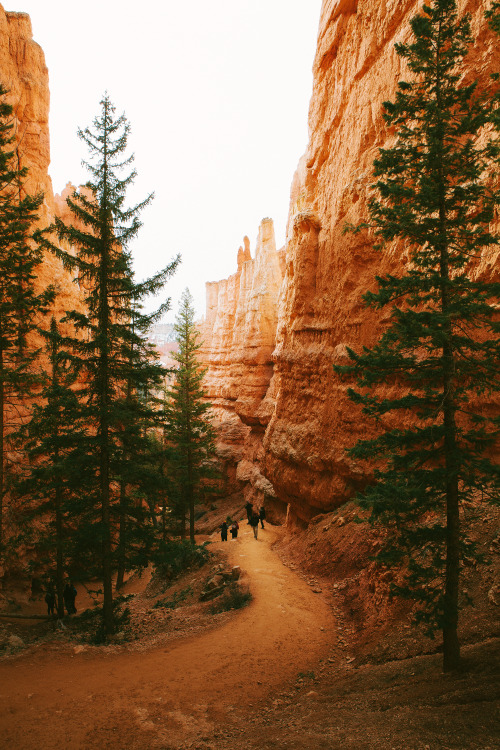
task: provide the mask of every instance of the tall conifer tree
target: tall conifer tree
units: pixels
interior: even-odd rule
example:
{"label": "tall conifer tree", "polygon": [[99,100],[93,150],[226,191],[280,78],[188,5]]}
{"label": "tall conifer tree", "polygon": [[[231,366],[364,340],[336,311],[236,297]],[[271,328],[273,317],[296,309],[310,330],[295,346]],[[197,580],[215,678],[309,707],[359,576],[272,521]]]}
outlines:
{"label": "tall conifer tree", "polygon": [[57,607],[59,618],[64,616],[63,587],[67,567],[76,556],[72,546],[79,520],[78,506],[85,501],[90,489],[88,479],[92,466],[92,458],[85,449],[86,433],[77,379],[78,375],[71,353],[66,347],[69,342],[60,333],[56,321],[52,318],[50,330],[44,333],[48,368],[39,403],[34,405],[31,419],[25,426],[21,434],[29,462],[24,468],[23,476],[16,486],[16,491],[24,500],[26,506],[23,516],[29,527],[27,533],[32,537],[36,555],[35,563],[38,571],[42,571],[46,578],[55,580],[57,596]]}
{"label": "tall conifer tree", "polygon": [[211,405],[206,400],[203,384],[203,380],[206,370],[201,367],[197,359],[197,352],[200,348],[199,333],[195,327],[193,301],[190,293],[188,289],[183,292],[179,311],[175,324],[175,334],[180,349],[173,355],[178,364],[171,389],[170,400],[166,406],[167,437],[170,445],[170,483],[172,487],[171,502],[174,506],[174,511],[181,523],[181,534],[184,538],[186,531],[186,518],[189,517],[189,534],[191,542],[195,543],[195,505],[203,492],[210,490],[210,483],[216,475],[214,460],[215,455],[214,432],[208,413]]}
{"label": "tall conifer tree", "polygon": [[458,632],[460,565],[464,553],[471,550],[464,524],[463,501],[481,498],[494,502],[499,500],[500,474],[498,462],[500,354],[498,311],[500,283],[483,281],[475,271],[480,255],[499,242],[498,234],[492,234],[496,207],[500,202],[498,187],[499,139],[491,125],[498,124],[498,88],[482,94],[466,75],[465,58],[472,42],[468,17],[458,18],[455,0],[432,0],[412,21],[413,42],[395,45],[398,54],[405,59],[413,76],[409,82],[400,82],[395,102],[384,103],[386,124],[397,132],[394,146],[381,150],[375,166],[377,196],[370,203],[370,224],[381,245],[397,239],[409,252],[409,261],[402,274],[377,277],[378,291],[366,293],[364,302],[376,309],[391,308],[390,324],[375,346],[360,353],[348,351],[354,365],[336,370],[356,376],[363,391],[349,390],[350,397],[387,429],[376,438],[359,441],[350,452],[353,457],[377,462],[376,483],[362,494],[362,505],[371,511],[371,520],[390,526],[389,542],[379,556],[382,562],[407,565],[406,584],[394,590],[418,601],[422,620],[443,631],[444,670],[457,668],[460,654]]}
{"label": "tall conifer tree", "polygon": [[120,493],[116,488],[121,485],[123,489],[129,481],[122,471],[127,452],[123,432],[130,427],[130,411],[137,403],[132,394],[146,387],[145,380],[158,377],[145,362],[148,357],[137,324],[137,304],[149,294],[158,291],[175,270],[178,258],[151,279],[141,284],[134,283],[129,246],[141,227],[139,215],[152,199],[152,195],[133,207],[125,207],[126,192],[136,175],[135,171],[122,174],[134,159],[125,155],[130,127],[124,115],[116,118],[114,107],[106,94],[102,100],[100,114],[94,119],[93,127],[79,131],[79,136],[88,148],[90,159],[85,164],[91,177],[84,190],[76,191],[67,201],[80,226],[65,225],[58,219],[56,226],[59,236],[76,249],[76,256],[51,247],[69,268],[77,270],[79,283],[87,290],[86,298],[87,312],[69,311],[66,316],[74,325],[79,336],[75,343],[86,379],[86,417],[88,433],[88,454],[95,457],[94,474],[94,491],[88,498],[85,510],[88,521],[90,542],[95,539],[99,540],[101,573],[103,584],[103,608],[104,630],[107,636],[113,632],[113,607],[112,576],[116,558],[116,519],[120,517]]}
{"label": "tall conifer tree", "polygon": [[118,467],[120,478],[119,529],[116,553],[117,575],[117,588],[122,586],[126,570],[139,567],[147,563],[146,551],[153,542],[153,527],[156,523],[154,506],[156,496],[162,491],[164,482],[155,437],[161,426],[161,416],[156,407],[156,393],[160,391],[163,385],[165,370],[159,363],[156,348],[148,342],[147,334],[152,325],[169,309],[169,300],[152,314],[145,313],[139,300],[148,292],[156,291],[151,280],[144,290],[140,284],[135,286],[135,300],[131,310],[131,330],[133,334],[127,346],[128,369],[121,400],[122,414],[120,429],[120,444],[121,454]]}
{"label": "tall conifer tree", "polygon": [[38,220],[38,210],[43,200],[43,194],[27,195],[24,185],[28,170],[20,165],[20,155],[15,143],[16,139],[12,106],[6,102],[7,90],[0,84],[0,368],[0,556],[3,550],[5,525],[4,514],[9,482],[12,477],[13,437],[27,417],[26,395],[36,382],[34,363],[38,353],[33,336],[54,295],[51,287],[41,291],[36,286],[37,271],[43,260],[42,251],[36,239],[35,227]]}

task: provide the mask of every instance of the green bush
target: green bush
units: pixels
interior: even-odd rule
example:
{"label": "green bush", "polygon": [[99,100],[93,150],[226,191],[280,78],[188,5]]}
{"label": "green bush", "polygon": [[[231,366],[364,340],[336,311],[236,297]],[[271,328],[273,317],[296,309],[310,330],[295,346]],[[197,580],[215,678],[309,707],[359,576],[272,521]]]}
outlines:
{"label": "green bush", "polygon": [[211,554],[208,549],[208,541],[201,545],[194,545],[189,541],[172,541],[162,544],[156,553],[152,557],[152,561],[158,574],[163,577],[167,578],[172,577],[189,569],[201,567],[207,562]]}

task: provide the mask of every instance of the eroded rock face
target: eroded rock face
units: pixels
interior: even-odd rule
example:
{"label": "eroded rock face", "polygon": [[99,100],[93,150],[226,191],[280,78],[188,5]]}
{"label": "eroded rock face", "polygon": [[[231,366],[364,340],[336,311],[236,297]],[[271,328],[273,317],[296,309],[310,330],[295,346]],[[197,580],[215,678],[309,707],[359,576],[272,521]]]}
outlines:
{"label": "eroded rock face", "polygon": [[48,123],[49,101],[48,73],[42,49],[33,41],[30,17],[24,13],[6,12],[0,4],[0,57],[1,83],[10,91],[8,99],[13,106],[17,125],[16,134],[21,164],[30,168],[26,188],[31,192],[43,191],[48,197],[48,203],[44,209],[49,213],[52,189],[48,172],[50,157]]}
{"label": "eroded rock face", "polygon": [[[395,54],[394,43],[410,39],[409,21],[422,4],[416,0],[323,0],[314,70],[314,85],[309,114],[310,141],[292,184],[283,293],[280,301],[276,354],[276,407],[265,437],[265,472],[281,501],[290,503],[291,517],[306,523],[314,514],[337,507],[352,495],[358,484],[366,479],[344,452],[371,428],[346,395],[347,386],[334,375],[331,364],[345,362],[346,345],[356,350],[375,343],[385,322],[362,305],[361,294],[374,287],[374,277],[402,266],[402,250],[394,245],[378,254],[364,235],[343,235],[344,224],[366,220],[367,193],[378,148],[388,144],[389,138],[382,116],[382,102],[395,97],[397,82],[407,76],[400,58]],[[498,69],[498,41],[488,29],[484,19],[485,1],[463,0],[458,10],[471,13],[473,33],[477,40],[469,58],[470,77],[479,79],[480,86],[490,85],[487,70]],[[477,273],[498,274],[498,255],[492,251],[486,252]]]}
{"label": "eroded rock face", "polygon": [[[0,81],[8,91],[7,101],[14,107],[16,143],[20,164],[28,168],[28,174],[24,184],[25,190],[31,194],[44,192],[44,201],[39,211],[40,226],[51,225],[56,214],[52,184],[48,172],[50,159],[49,124],[49,105],[50,101],[48,72],[42,48],[32,39],[32,29],[30,17],[25,13],[7,12],[0,6]],[[63,269],[61,262],[51,255],[47,255],[43,265],[38,270],[38,282],[40,290],[53,283],[59,292],[52,311],[59,320],[66,309],[79,304],[79,290],[70,277]]]}
{"label": "eroded rock face", "polygon": [[274,350],[277,321],[277,304],[283,271],[282,262],[283,253],[276,250],[273,221],[265,218],[260,225],[255,255],[252,260],[249,240],[245,236],[244,245],[238,249],[236,273],[222,281],[207,283],[207,307],[206,320],[200,325],[203,347],[200,351],[200,360],[207,369],[204,383],[208,398],[212,404],[217,432],[217,449],[227,474],[227,492],[233,492],[245,487],[245,496],[257,504],[266,496],[272,497],[274,493],[271,483],[260,473],[260,463],[263,459],[262,438],[274,408],[273,366],[272,355]]}
{"label": "eroded rock face", "polygon": [[[0,81],[7,91],[6,100],[13,108],[14,141],[8,148],[15,151],[21,167],[28,167],[28,172],[21,189],[32,195],[42,192],[45,198],[38,211],[40,228],[52,225],[55,215],[55,206],[51,180],[48,173],[50,159],[48,119],[49,115],[49,88],[48,73],[42,49],[32,39],[31,21],[27,14],[6,12],[0,4]],[[45,320],[36,320],[37,324],[48,330],[52,314],[59,322],[67,309],[81,308],[82,302],[80,290],[71,277],[63,268],[62,263],[51,254],[47,254],[42,264],[37,267],[35,285],[37,294],[52,284],[58,294]],[[30,399],[5,408],[6,433],[25,419],[36,395],[31,395]],[[8,536],[20,521],[18,510],[6,496],[3,503],[4,530]],[[31,332],[30,343],[33,349],[44,349],[46,343],[37,332]],[[9,453],[9,459],[14,463],[19,460],[19,454]],[[48,364],[42,351],[40,360],[42,367]],[[4,569],[0,567],[0,588],[2,584]],[[67,331],[67,325],[61,325],[61,331]],[[18,553],[22,559],[22,551],[18,547]],[[11,573],[15,573],[15,569],[10,568]],[[9,565],[18,563],[10,561]]]}

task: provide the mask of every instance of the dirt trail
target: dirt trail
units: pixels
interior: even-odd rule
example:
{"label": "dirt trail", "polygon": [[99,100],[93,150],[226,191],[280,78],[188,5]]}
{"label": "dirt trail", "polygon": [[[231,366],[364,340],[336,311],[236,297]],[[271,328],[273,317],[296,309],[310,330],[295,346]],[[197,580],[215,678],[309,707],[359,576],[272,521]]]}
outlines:
{"label": "dirt trail", "polygon": [[220,628],[174,642],[165,647],[140,653],[125,650],[112,654],[80,653],[40,650],[0,664],[0,749],[5,750],[46,750],[72,748],[123,750],[188,747],[195,740],[207,736],[240,706],[250,706],[286,680],[311,667],[335,643],[335,625],[327,604],[299,577],[283,565],[270,548],[279,531],[266,527],[256,542],[248,526],[242,524],[239,540],[213,545],[223,546],[233,565],[240,565],[248,578],[253,597],[252,603]]}

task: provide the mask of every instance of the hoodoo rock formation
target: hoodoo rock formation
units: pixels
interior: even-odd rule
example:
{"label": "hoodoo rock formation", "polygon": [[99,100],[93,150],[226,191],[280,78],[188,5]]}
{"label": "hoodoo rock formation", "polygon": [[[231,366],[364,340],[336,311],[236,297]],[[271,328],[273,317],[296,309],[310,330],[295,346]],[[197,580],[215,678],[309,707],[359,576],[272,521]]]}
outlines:
{"label": "hoodoo rock formation", "polygon": [[273,485],[261,474],[260,465],[263,459],[262,441],[265,429],[274,410],[273,352],[275,347],[278,296],[283,275],[283,251],[277,251],[272,219],[264,219],[260,225],[254,260],[251,256],[249,239],[245,236],[244,245],[238,249],[236,273],[222,281],[207,283],[207,317],[200,327],[203,346],[200,352],[200,360],[207,369],[204,383],[208,398],[212,404],[217,432],[217,449],[224,468],[228,492],[234,492],[244,488],[246,498],[258,504],[266,495],[269,499],[274,497]]}
{"label": "hoodoo rock formation", "polygon": [[[417,0],[323,0],[309,116],[310,141],[292,184],[283,291],[280,301],[275,359],[276,407],[264,440],[266,454],[264,471],[282,502],[289,503],[291,516],[304,523],[317,513],[334,509],[350,497],[363,478],[358,467],[347,457],[344,450],[371,429],[346,395],[347,386],[333,373],[332,364],[345,362],[346,345],[356,350],[374,344],[384,323],[362,305],[361,295],[374,286],[374,277],[402,265],[403,249],[393,246],[376,253],[366,235],[343,235],[344,224],[367,220],[366,208],[373,161],[379,149],[391,139],[382,117],[382,102],[395,97],[397,82],[407,76],[393,45],[410,37],[409,21],[422,4]],[[482,0],[462,0],[458,10],[471,13],[473,33],[477,41],[469,57],[470,77],[483,86],[489,85],[489,72],[498,68],[498,41],[488,29],[484,16],[485,4]],[[498,256],[486,251],[478,272],[499,275]]]}

